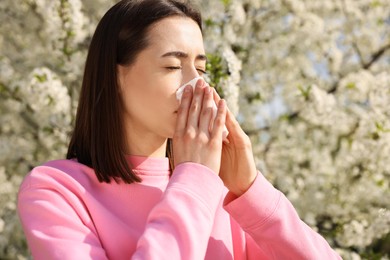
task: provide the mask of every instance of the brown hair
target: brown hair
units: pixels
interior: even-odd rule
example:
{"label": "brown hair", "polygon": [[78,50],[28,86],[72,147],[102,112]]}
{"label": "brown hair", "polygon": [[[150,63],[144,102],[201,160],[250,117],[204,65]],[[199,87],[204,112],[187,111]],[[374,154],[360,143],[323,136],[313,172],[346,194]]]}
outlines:
{"label": "brown hair", "polygon": [[[117,181],[122,180],[126,183],[140,182],[141,180],[131,169],[125,157],[126,146],[122,114],[123,107],[118,84],[117,65],[131,65],[135,60],[137,55],[148,46],[147,33],[151,25],[165,18],[173,16],[187,17],[195,21],[202,30],[201,15],[186,2],[175,0],[122,0],[109,9],[99,23],[93,36],[88,52],[74,129],[68,149],[67,159],[75,158],[81,163],[93,168],[99,181],[108,183],[113,179]],[[167,155],[170,160],[171,169],[173,168],[172,145],[169,138],[167,148]]]}

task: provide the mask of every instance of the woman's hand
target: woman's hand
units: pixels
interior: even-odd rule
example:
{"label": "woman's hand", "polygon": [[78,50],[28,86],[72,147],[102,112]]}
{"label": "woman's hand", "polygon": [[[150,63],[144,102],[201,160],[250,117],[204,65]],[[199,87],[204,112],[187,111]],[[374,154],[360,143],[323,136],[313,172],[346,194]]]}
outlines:
{"label": "woman's hand", "polygon": [[[222,157],[220,171],[219,175],[228,189],[237,196],[241,196],[251,186],[257,175],[257,171],[253,155],[251,142],[249,138],[242,129],[232,113],[227,109],[226,126],[229,132],[228,139],[229,142],[224,142],[222,149]],[[213,90],[215,102],[219,102],[220,98],[215,90]]]}
{"label": "woman's hand", "polygon": [[198,80],[193,94],[192,86],[187,86],[184,91],[178,112],[175,133],[173,139],[173,146],[174,162],[175,166],[184,162],[195,162],[207,166],[218,175],[220,168],[222,145],[222,133],[225,122],[227,109],[224,100],[218,100],[218,108],[215,120],[213,118],[213,90],[202,80]]}

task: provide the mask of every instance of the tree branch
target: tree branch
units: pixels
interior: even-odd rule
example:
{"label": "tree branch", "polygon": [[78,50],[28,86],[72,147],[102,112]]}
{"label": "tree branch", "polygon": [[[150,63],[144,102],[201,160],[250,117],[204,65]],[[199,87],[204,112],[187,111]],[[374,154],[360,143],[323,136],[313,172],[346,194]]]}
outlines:
{"label": "tree branch", "polygon": [[370,61],[369,61],[363,65],[364,70],[365,69],[369,69],[376,61],[380,59],[383,54],[388,50],[390,50],[390,43],[388,43],[388,44],[384,46],[378,50],[373,54],[372,53],[371,57]]}
{"label": "tree branch", "polygon": [[[376,62],[383,56],[386,51],[390,50],[390,43],[386,44],[388,45],[383,46],[372,54],[371,57],[371,59],[366,63],[363,62],[361,68],[367,70]],[[327,93],[331,94],[336,92],[341,78],[343,78],[344,75],[342,75],[332,86],[327,92]]]}

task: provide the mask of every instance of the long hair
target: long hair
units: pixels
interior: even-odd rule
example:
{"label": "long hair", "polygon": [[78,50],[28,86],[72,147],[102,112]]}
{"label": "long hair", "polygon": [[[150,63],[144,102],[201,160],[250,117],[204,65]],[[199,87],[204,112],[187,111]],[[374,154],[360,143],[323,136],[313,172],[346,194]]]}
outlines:
{"label": "long hair", "polygon": [[[119,90],[117,70],[117,65],[131,65],[135,60],[138,54],[148,46],[147,32],[151,25],[165,18],[173,16],[187,17],[194,20],[202,30],[201,14],[186,2],[174,0],[122,0],[109,9],[100,21],[92,38],[88,52],[74,129],[72,134],[67,154],[68,159],[76,158],[81,163],[93,168],[99,181],[108,183],[113,179],[117,182],[122,179],[125,183],[140,182],[141,180],[132,170],[125,157],[126,146],[123,119],[123,105]],[[168,138],[167,151],[171,169],[173,169],[172,143]]]}

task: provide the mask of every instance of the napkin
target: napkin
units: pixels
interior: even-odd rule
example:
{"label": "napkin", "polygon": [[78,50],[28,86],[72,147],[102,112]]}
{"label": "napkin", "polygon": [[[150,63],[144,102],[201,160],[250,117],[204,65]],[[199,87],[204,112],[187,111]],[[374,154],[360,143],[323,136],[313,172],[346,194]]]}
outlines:
{"label": "napkin", "polygon": [[[198,80],[200,79],[205,80],[201,77],[199,76],[194,78],[188,82],[182,85],[176,92],[176,96],[177,100],[181,101],[181,100],[183,93],[185,87],[189,85],[193,88],[194,91],[195,87],[195,86]],[[223,131],[223,140],[228,142],[227,137],[229,133],[225,124]],[[213,112],[213,117],[215,120],[215,118],[217,114],[217,107],[214,101],[213,104],[213,108],[212,106]]]}

